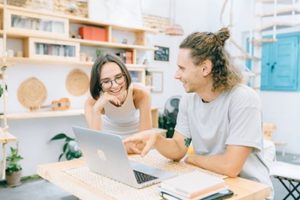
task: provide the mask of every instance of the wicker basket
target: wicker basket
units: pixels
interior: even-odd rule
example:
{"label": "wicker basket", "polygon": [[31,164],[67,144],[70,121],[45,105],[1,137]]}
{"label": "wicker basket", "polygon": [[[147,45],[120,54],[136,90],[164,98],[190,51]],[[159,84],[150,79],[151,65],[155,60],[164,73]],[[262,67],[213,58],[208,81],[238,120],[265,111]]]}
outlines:
{"label": "wicker basket", "polygon": [[17,94],[19,102],[25,107],[31,110],[31,111],[39,109],[40,107],[46,99],[47,95],[47,91],[45,85],[38,79],[34,77],[32,77],[22,82],[18,89]]}
{"label": "wicker basket", "polygon": [[89,87],[89,79],[88,75],[84,72],[78,69],[75,69],[68,74],[66,81],[66,87],[69,93],[75,96],[80,96],[86,93]]}

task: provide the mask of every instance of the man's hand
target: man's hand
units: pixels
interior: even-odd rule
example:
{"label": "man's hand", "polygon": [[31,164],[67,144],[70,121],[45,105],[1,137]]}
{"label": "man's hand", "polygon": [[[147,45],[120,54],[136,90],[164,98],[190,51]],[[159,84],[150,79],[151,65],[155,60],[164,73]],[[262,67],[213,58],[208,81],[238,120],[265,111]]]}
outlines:
{"label": "man's hand", "polygon": [[127,147],[134,153],[139,154],[143,157],[154,147],[158,136],[153,130],[147,130],[133,135],[125,139],[124,139],[123,143],[124,143],[127,149]]}
{"label": "man's hand", "polygon": [[126,142],[128,143],[124,143],[125,146],[128,154],[141,154],[142,151],[145,146],[146,145],[142,142],[138,143]]}

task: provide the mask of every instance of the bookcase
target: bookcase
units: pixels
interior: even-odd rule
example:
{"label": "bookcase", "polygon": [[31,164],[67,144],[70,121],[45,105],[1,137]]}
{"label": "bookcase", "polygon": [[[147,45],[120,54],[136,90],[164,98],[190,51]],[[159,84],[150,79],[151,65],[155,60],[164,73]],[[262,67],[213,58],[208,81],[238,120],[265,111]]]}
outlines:
{"label": "bookcase", "polygon": [[[145,83],[144,77],[139,73],[145,73],[145,65],[142,64],[142,59],[139,60],[138,53],[146,51],[152,51],[156,48],[152,46],[147,46],[145,36],[146,32],[153,33],[157,32],[151,29],[140,27],[128,27],[110,24],[103,22],[93,21],[88,19],[65,15],[49,13],[41,13],[37,11],[23,8],[0,4],[1,24],[1,35],[8,39],[12,38],[23,41],[23,51],[18,56],[16,51],[12,48],[13,54],[10,54],[8,60],[18,61],[23,62],[25,58],[32,62],[40,59],[44,61],[61,60],[62,62],[69,61],[75,64],[84,64],[90,67],[96,58],[96,51],[99,50],[102,52],[112,52],[120,56],[128,66],[128,70],[137,72],[139,80],[139,82]],[[105,35],[104,40],[93,39],[93,31],[102,30]],[[87,48],[94,49],[92,54],[84,51]]]}
{"label": "bookcase", "polygon": [[[146,51],[154,51],[156,48],[147,44],[146,34],[150,33],[154,35],[157,31],[148,28],[140,27],[130,27],[117,25],[99,21],[95,21],[85,18],[36,10],[32,10],[0,3],[0,37],[3,41],[2,49],[0,49],[2,53],[1,58],[15,65],[27,63],[34,65],[41,65],[48,63],[55,65],[72,65],[75,69],[77,66],[90,68],[97,57],[98,53],[104,53],[109,52],[118,55],[125,62],[128,69],[132,76],[133,81],[145,84],[145,74],[147,65],[143,63]],[[78,110],[71,110],[58,112],[54,114],[50,112],[43,112],[43,117],[83,115],[82,109]],[[16,115],[18,119],[25,118],[35,118],[31,115],[39,116],[39,113],[32,113],[29,115],[25,113],[8,113],[8,118],[15,119]],[[16,40],[21,44],[21,48],[15,50],[13,45],[7,45],[12,40]]]}

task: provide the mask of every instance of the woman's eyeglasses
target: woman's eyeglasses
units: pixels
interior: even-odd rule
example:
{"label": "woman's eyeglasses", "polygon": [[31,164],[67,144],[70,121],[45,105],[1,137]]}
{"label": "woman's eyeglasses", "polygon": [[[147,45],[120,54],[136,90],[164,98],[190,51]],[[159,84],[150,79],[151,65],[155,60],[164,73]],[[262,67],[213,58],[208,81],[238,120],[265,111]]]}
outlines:
{"label": "woman's eyeglasses", "polygon": [[117,74],[113,80],[107,79],[102,80],[101,79],[100,84],[103,89],[108,89],[112,87],[113,86],[113,82],[114,82],[119,85],[124,83],[125,79],[125,78],[124,74],[118,74],[118,76]]}

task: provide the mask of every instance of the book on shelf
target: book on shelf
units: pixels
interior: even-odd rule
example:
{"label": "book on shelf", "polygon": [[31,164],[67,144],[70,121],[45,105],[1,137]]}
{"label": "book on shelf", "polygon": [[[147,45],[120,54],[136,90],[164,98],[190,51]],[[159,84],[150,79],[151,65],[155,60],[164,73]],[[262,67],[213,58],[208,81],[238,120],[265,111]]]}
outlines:
{"label": "book on shelf", "polygon": [[164,181],[160,185],[159,189],[162,196],[166,196],[170,197],[169,199],[191,200],[198,199],[196,200],[213,195],[227,189],[225,185],[225,181],[221,178],[207,173],[195,170]]}

